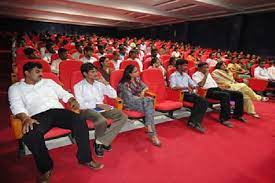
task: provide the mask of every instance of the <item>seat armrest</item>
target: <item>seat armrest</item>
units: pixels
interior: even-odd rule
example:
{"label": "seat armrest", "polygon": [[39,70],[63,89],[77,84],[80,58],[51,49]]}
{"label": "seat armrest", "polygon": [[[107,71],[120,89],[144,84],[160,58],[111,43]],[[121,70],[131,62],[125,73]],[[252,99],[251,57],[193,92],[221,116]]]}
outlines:
{"label": "seat armrest", "polygon": [[22,127],[23,129],[22,122],[20,119],[16,118],[12,115],[10,115],[10,120],[12,128],[14,133],[15,139],[21,139],[23,136]]}
{"label": "seat armrest", "polygon": [[155,109],[157,95],[155,93],[148,91],[146,91],[145,94],[145,96],[152,97],[154,101],[154,107]]}
{"label": "seat armrest", "polygon": [[201,87],[199,87],[197,91],[199,92],[197,92],[199,96],[203,97],[204,98],[205,98],[207,93],[207,89],[205,89]]}
{"label": "seat armrest", "polygon": [[171,100],[176,101],[182,102],[184,97],[184,92],[181,90],[175,90],[169,87],[166,88],[167,95],[167,99]]}
{"label": "seat armrest", "polygon": [[118,97],[114,98],[110,98],[106,96],[104,101],[105,103],[114,107],[120,110],[124,109],[123,108],[123,101],[122,99]]}

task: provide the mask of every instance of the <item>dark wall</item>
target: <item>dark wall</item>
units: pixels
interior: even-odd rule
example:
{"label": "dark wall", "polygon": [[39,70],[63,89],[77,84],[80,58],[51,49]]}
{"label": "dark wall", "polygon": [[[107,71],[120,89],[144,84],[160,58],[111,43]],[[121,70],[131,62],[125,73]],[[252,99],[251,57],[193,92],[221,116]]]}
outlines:
{"label": "dark wall", "polygon": [[[265,56],[275,56],[275,12],[266,12],[262,13],[243,15],[238,15],[220,18],[188,22],[171,25],[167,25],[127,31],[122,31],[121,35],[125,36],[150,37],[154,39],[160,39],[167,40],[167,39],[189,43],[196,45],[201,45],[202,47],[219,48],[225,50],[234,50],[240,51],[242,50],[248,53],[253,53]],[[165,30],[169,28],[169,31]]]}
{"label": "dark wall", "polygon": [[8,31],[25,32],[29,32],[33,30],[37,32],[43,32],[48,31],[54,33],[71,33],[88,34],[97,33],[95,34],[103,35],[116,36],[117,34],[117,29],[115,28],[102,27],[84,26],[77,25],[63,24],[53,23],[43,22],[24,20],[18,19],[4,18],[0,18],[0,31]]}

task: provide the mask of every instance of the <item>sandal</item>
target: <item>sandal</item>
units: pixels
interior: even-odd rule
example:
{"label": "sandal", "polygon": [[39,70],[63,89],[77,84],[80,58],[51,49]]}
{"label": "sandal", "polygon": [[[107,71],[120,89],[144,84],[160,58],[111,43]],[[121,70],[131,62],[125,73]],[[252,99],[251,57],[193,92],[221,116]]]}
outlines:
{"label": "sandal", "polygon": [[262,97],[261,100],[262,102],[266,102],[270,99],[267,97]]}
{"label": "sandal", "polygon": [[260,116],[256,113],[254,114],[248,114],[255,118],[260,119]]}

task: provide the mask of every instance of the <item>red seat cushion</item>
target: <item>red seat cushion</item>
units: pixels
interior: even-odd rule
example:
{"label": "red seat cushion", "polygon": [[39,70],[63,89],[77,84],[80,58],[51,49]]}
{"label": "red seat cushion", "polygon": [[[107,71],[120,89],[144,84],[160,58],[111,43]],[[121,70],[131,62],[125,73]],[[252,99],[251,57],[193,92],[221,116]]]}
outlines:
{"label": "red seat cushion", "polygon": [[207,98],[207,101],[212,104],[216,104],[221,102],[220,101],[215,99]]}
{"label": "red seat cushion", "polygon": [[[95,129],[95,127],[93,121],[89,120],[86,121],[86,122],[89,129]],[[110,126],[112,124],[112,120],[111,119],[107,119],[107,126]]]}
{"label": "red seat cushion", "polygon": [[183,101],[183,106],[188,108],[192,108],[193,107],[193,103],[185,101]]}
{"label": "red seat cushion", "polygon": [[171,111],[179,109],[184,105],[180,102],[173,101],[169,100],[165,100],[165,101],[157,103],[155,107],[157,109],[155,110],[162,111]]}
{"label": "red seat cushion", "polygon": [[136,119],[141,118],[145,117],[144,116],[144,113],[138,111],[130,110],[125,109],[124,111],[123,109],[123,113],[124,113],[130,118]]}
{"label": "red seat cushion", "polygon": [[65,136],[71,133],[71,131],[66,129],[62,129],[57,127],[55,127],[53,128],[44,135],[44,138],[45,140],[49,139],[56,138],[63,136]]}

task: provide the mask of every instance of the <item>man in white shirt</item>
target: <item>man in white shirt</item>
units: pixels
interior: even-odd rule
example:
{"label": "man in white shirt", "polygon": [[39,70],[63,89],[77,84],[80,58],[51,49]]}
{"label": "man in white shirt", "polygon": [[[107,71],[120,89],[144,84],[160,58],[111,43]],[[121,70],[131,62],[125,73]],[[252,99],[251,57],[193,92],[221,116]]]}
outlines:
{"label": "man in white shirt", "polygon": [[43,57],[43,60],[47,61],[49,64],[51,61],[51,56],[56,53],[56,52],[53,47],[54,45],[54,43],[52,42],[48,42],[46,45],[46,49],[47,53],[46,51]]}
{"label": "man in white shirt", "polygon": [[272,60],[271,62],[271,66],[267,69],[269,77],[272,81],[275,81],[275,60]]}
{"label": "man in white shirt", "polygon": [[84,63],[89,63],[87,62],[93,63],[98,60],[96,58],[92,56],[94,51],[92,47],[90,46],[86,46],[84,49],[84,57],[79,60],[82,61]]}
{"label": "man in white shirt", "polygon": [[229,120],[231,116],[230,111],[231,111],[230,102],[231,100],[235,102],[235,105],[233,117],[238,120],[244,122],[247,120],[242,117],[244,112],[243,109],[244,102],[243,99],[243,94],[240,92],[236,91],[226,90],[219,88],[215,80],[214,80],[209,72],[209,67],[207,63],[203,62],[198,64],[198,71],[194,73],[192,77],[195,82],[201,87],[207,90],[206,97],[206,98],[210,98],[218,100],[220,100],[221,108],[220,115],[219,119],[222,124],[228,127],[232,128],[233,126],[231,122]]}
{"label": "man in white shirt", "polygon": [[[110,151],[112,142],[128,119],[126,115],[122,113],[122,111],[117,109],[113,109],[108,105],[103,103],[104,97],[105,96],[112,98],[117,98],[117,93],[103,77],[98,78],[98,72],[94,65],[90,63],[86,63],[81,66],[81,72],[84,78],[85,78],[74,86],[74,91],[76,98],[80,105],[81,114],[85,119],[89,119],[93,121],[95,125],[96,130],[95,135],[96,141],[95,139],[94,146],[95,152],[98,157],[103,157],[104,153],[104,150]],[[107,119],[112,119],[113,122],[107,130]],[[101,109],[105,111],[102,112],[96,112],[97,109]]]}
{"label": "man in white shirt", "polygon": [[71,111],[64,109],[63,105],[59,102],[59,98],[63,100],[63,102],[68,103],[73,110],[79,109],[79,105],[73,96],[53,81],[49,79],[42,79],[42,65],[39,63],[29,62],[23,65],[24,79],[10,86],[8,93],[11,111],[14,116],[22,121],[23,141],[32,153],[37,167],[41,174],[38,179],[38,182],[48,182],[53,168],[53,162],[49,155],[47,148],[45,144],[44,136],[48,131],[54,127],[57,127],[71,130],[74,135],[78,147],[77,156],[79,163],[84,164],[94,169],[99,169],[104,168],[102,164],[93,161],[90,148],[88,128],[85,120],[81,119],[79,115]]}
{"label": "man in white shirt", "polygon": [[202,133],[206,132],[205,131],[201,124],[205,113],[208,107],[208,102],[202,97],[201,97],[194,92],[197,87],[196,83],[193,81],[187,73],[187,67],[188,61],[180,59],[179,58],[176,62],[176,67],[177,71],[173,73],[170,77],[170,87],[175,90],[182,90],[184,93],[184,99],[182,100],[193,103],[193,106],[191,110],[191,115],[189,119],[187,124],[191,127],[197,130]]}
{"label": "man in white shirt", "polygon": [[207,59],[206,62],[209,66],[210,67],[215,67],[218,62],[215,58],[215,53],[211,53],[210,56],[211,57]]}
{"label": "man in white shirt", "polygon": [[254,75],[254,77],[258,79],[267,80],[268,82],[268,87],[275,87],[275,81],[273,80],[272,79],[268,72],[269,71],[265,68],[265,64],[266,64],[264,60],[262,60],[259,62],[259,66],[255,68]]}
{"label": "man in white shirt", "polygon": [[140,71],[144,70],[143,69],[143,64],[141,60],[137,58],[137,51],[135,50],[131,50],[129,53],[129,58],[126,60],[136,61],[138,63]]}
{"label": "man in white shirt", "polygon": [[59,67],[60,63],[67,60],[68,58],[68,52],[65,48],[61,48],[58,50],[58,54],[59,58],[53,61],[51,65],[51,72],[52,72],[58,75],[59,73]]}
{"label": "man in white shirt", "polygon": [[76,60],[79,60],[79,56],[83,53],[83,47],[78,41],[75,46],[77,51],[72,54],[72,58]]}
{"label": "man in white shirt", "polygon": [[119,70],[120,65],[122,61],[121,59],[120,61],[120,56],[119,52],[115,51],[113,53],[113,60],[112,60],[114,64],[115,68],[115,70]]}

